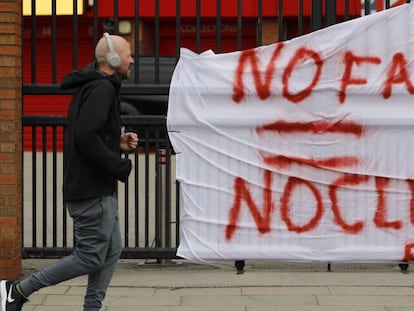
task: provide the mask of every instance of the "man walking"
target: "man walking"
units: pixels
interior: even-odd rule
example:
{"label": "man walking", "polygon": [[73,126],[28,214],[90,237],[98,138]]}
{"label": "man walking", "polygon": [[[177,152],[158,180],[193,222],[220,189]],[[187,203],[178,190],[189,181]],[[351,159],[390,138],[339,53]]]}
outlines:
{"label": "man walking", "polygon": [[61,85],[63,89],[77,89],[69,108],[64,154],[63,199],[69,214],[73,219],[74,227],[75,243],[73,252],[50,266],[20,281],[2,280],[0,284],[1,311],[19,311],[32,293],[44,287],[52,285],[83,275],[89,275],[83,311],[96,311],[100,309],[122,249],[121,237],[118,218],[117,181],[126,182],[132,168],[132,161],[120,157],[120,150],[129,151],[136,148],[139,139],[135,133],[120,134],[120,103],[118,97],[121,81],[130,76],[130,66],[134,63],[131,53],[130,45],[123,37],[105,34],[96,45],[95,52],[96,61],[80,71],[74,71],[65,76]]}

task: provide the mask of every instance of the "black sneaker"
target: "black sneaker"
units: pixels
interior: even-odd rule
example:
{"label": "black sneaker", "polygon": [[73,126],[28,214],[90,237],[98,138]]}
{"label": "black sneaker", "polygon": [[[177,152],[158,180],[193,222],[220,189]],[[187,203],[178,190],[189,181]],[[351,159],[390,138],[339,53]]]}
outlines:
{"label": "black sneaker", "polygon": [[24,303],[29,301],[17,291],[16,286],[17,282],[10,281],[6,280],[2,280],[0,283],[1,310],[2,311],[21,311]]}

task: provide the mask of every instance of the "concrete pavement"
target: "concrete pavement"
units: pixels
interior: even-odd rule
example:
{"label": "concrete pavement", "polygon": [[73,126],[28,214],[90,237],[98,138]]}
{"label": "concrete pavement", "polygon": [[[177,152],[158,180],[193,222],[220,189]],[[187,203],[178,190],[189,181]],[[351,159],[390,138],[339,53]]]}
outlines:
{"label": "concrete pavement", "polygon": [[[121,260],[114,275],[102,309],[106,311],[268,311],[273,310],[300,311],[410,311],[414,309],[414,280],[410,270],[405,274],[401,272],[397,264],[331,264],[331,272],[327,272],[327,264],[308,264],[283,263],[268,261],[246,261],[245,274],[237,274],[232,261],[200,263],[185,261],[168,261],[162,264],[140,260]],[[24,306],[23,311],[81,311],[83,295],[85,291],[86,277],[80,277],[39,291],[30,297],[30,302]],[[51,263],[51,260],[23,260],[24,274],[37,270]]]}

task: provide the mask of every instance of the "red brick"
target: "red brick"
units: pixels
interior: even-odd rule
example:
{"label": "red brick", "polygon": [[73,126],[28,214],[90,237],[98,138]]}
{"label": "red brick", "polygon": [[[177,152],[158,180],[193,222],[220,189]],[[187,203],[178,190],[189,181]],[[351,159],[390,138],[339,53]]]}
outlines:
{"label": "red brick", "polygon": [[0,110],[2,109],[6,110],[10,110],[14,109],[16,110],[20,110],[21,104],[20,100],[16,99],[0,99]]}
{"label": "red brick", "polygon": [[11,279],[19,277],[21,273],[21,252],[22,190],[22,154],[21,132],[22,84],[22,18],[21,12],[22,0],[0,0],[0,85],[3,85],[0,89],[0,176],[0,279]]}
{"label": "red brick", "polygon": [[[17,68],[11,67],[5,67],[1,68],[0,69],[0,77],[4,78],[8,77],[13,78],[21,78],[21,70]],[[13,53],[14,48],[13,50],[11,47],[2,47],[2,54],[0,55],[10,55],[10,54],[4,52],[9,49],[9,53]]]}
{"label": "red brick", "polygon": [[8,238],[16,238],[17,236],[17,230],[16,226],[3,226],[1,227],[0,228],[0,233],[1,239]]}
{"label": "red brick", "polygon": [[2,142],[0,146],[0,152],[11,153],[16,152],[16,145],[18,145],[14,142]]}
{"label": "red brick", "polygon": [[13,120],[8,122],[6,121],[7,122],[2,122],[0,125],[0,131],[16,131],[16,122]]}
{"label": "red brick", "polygon": [[14,184],[13,185],[9,184],[5,185],[0,183],[0,196],[5,196],[10,195],[17,192],[19,189],[18,185]]}
{"label": "red brick", "polygon": [[19,265],[20,257],[16,257],[18,258],[4,259],[0,259],[0,268],[11,268],[17,265]]}
{"label": "red brick", "polygon": [[17,268],[3,269],[0,268],[0,278],[3,279],[19,279],[21,275],[21,266],[19,270]]}
{"label": "red brick", "polygon": [[0,238],[0,248],[12,248],[16,247],[16,243],[18,241],[14,238],[6,239]]}
{"label": "red brick", "polygon": [[14,162],[16,158],[15,159],[15,155],[11,154],[8,154],[0,153],[0,162],[6,163],[4,162],[12,163]]}
{"label": "red brick", "polygon": [[[20,90],[16,88],[17,89],[2,89],[1,87],[0,92],[0,98],[3,99],[7,99],[11,100],[12,99],[16,99],[17,95],[19,94]],[[0,65],[1,67],[1,63]]]}
{"label": "red brick", "polygon": [[[20,137],[19,133],[3,132],[2,133],[1,139],[0,141],[3,142],[16,142]],[[0,116],[0,120],[1,122],[1,118]],[[1,116],[1,111],[0,114]]]}
{"label": "red brick", "polygon": [[[21,246],[13,248],[0,248],[0,260],[3,259],[17,259],[21,257]],[[18,239],[17,235],[15,238]]]}
{"label": "red brick", "polygon": [[15,174],[0,174],[0,184],[5,185],[16,185],[18,183],[19,179]]}
{"label": "red brick", "polygon": [[2,3],[1,7],[3,12],[17,12],[18,10],[18,3],[15,1],[1,1]]}
{"label": "red brick", "polygon": [[16,88],[20,83],[20,79],[18,79],[15,77],[5,76],[1,75],[2,73],[0,69],[0,85],[2,85],[2,88]]}
{"label": "red brick", "polygon": [[21,166],[16,164],[17,163],[0,163],[0,174],[5,174],[9,173],[10,174],[14,174],[21,173]]}
{"label": "red brick", "polygon": [[16,221],[16,218],[14,217],[0,217],[0,226],[15,226],[17,225]]}
{"label": "red brick", "polygon": [[[0,60],[0,67],[12,67],[19,66],[21,65],[21,61],[20,57],[12,56],[2,56]],[[0,45],[1,47],[1,43]]]}
{"label": "red brick", "polygon": [[3,13],[3,11],[1,15],[0,13],[0,23],[8,23],[17,24],[21,23],[21,16],[17,14],[13,13]]}
{"label": "red brick", "polygon": [[0,120],[16,120],[19,116],[20,118],[20,113],[14,110],[0,110]]}
{"label": "red brick", "polygon": [[[22,195],[20,194],[13,196],[0,196],[0,211],[5,210],[5,206],[12,207],[14,211],[16,208],[16,206],[18,206],[21,204],[22,200]],[[3,216],[0,212],[0,217],[4,217],[8,215],[3,214]],[[16,213],[11,213],[11,215],[14,215]]]}

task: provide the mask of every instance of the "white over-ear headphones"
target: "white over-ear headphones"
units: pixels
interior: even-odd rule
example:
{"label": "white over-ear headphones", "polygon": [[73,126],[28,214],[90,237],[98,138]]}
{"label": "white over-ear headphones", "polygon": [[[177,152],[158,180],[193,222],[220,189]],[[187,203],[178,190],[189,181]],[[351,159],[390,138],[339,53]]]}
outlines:
{"label": "white over-ear headphones", "polygon": [[106,40],[109,51],[106,57],[107,63],[113,68],[119,68],[121,65],[121,59],[119,55],[114,49],[112,41],[110,37],[109,33],[105,32],[104,35],[104,36]]}

